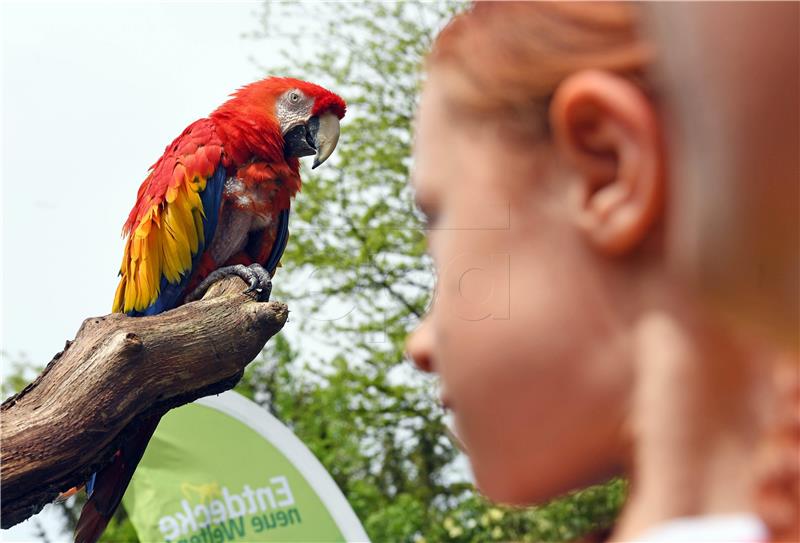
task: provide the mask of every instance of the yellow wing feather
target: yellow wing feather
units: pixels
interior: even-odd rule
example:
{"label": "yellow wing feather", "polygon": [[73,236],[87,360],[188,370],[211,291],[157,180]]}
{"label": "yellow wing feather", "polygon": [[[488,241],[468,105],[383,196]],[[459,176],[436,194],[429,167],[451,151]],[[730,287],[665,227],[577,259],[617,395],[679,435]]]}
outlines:
{"label": "yellow wing feather", "polygon": [[141,311],[155,302],[159,295],[162,274],[170,283],[178,283],[183,276],[191,271],[192,259],[205,241],[203,219],[205,215],[200,194],[206,187],[206,179],[196,175],[189,179],[183,166],[180,162],[175,168],[171,182],[161,203],[155,204],[146,212],[126,241],[121,270],[121,279],[116,292],[112,311],[118,312]]}

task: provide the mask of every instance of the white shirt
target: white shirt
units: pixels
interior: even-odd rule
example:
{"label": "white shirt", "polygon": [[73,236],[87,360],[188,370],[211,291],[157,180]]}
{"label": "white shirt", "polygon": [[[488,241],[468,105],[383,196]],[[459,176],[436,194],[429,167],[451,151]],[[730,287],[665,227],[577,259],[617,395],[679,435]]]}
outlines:
{"label": "white shirt", "polygon": [[658,525],[646,531],[636,541],[651,543],[756,543],[769,541],[769,533],[763,522],[756,516],[750,513],[739,513],[735,514],[706,516],[677,518]]}

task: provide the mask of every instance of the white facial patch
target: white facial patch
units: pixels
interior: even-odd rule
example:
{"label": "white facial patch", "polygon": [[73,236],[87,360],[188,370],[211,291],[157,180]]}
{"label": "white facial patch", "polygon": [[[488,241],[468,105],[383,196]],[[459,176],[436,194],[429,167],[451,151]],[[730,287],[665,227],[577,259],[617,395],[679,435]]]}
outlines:
{"label": "white facial patch", "polygon": [[276,116],[280,124],[282,134],[284,134],[293,127],[304,123],[309,119],[313,105],[313,98],[307,97],[300,91],[296,89],[291,89],[282,95],[278,100],[275,107]]}

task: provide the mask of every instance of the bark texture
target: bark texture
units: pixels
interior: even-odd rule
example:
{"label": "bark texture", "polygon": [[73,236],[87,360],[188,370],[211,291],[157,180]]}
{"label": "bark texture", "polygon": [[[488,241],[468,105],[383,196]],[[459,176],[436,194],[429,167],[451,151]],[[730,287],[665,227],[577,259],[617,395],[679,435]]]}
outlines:
{"label": "bark texture", "polygon": [[162,413],[206,395],[217,394],[233,387],[240,379],[246,365],[256,357],[266,342],[282,328],[288,316],[288,308],[280,302],[258,302],[242,291],[247,287],[242,280],[232,277],[213,285],[203,299],[156,316],[136,318],[115,314],[85,320],[73,341],[68,341],[63,351],[57,354],[38,377],[22,391],[4,402],[0,408],[0,479],[2,483],[2,528],[7,528],[35,514],[61,492],[84,483],[89,475],[107,462],[144,416]]}

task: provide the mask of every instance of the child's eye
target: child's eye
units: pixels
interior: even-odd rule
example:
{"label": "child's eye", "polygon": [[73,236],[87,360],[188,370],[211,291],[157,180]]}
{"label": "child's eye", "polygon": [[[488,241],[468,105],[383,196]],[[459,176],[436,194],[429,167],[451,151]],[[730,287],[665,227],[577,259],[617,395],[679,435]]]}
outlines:
{"label": "child's eye", "polygon": [[436,227],[439,218],[437,213],[429,212],[423,212],[425,229],[430,230]]}
{"label": "child's eye", "polygon": [[438,214],[436,210],[430,205],[425,202],[421,201],[417,201],[416,204],[417,209],[421,212],[425,229],[428,230],[432,229],[436,224],[438,220]]}

